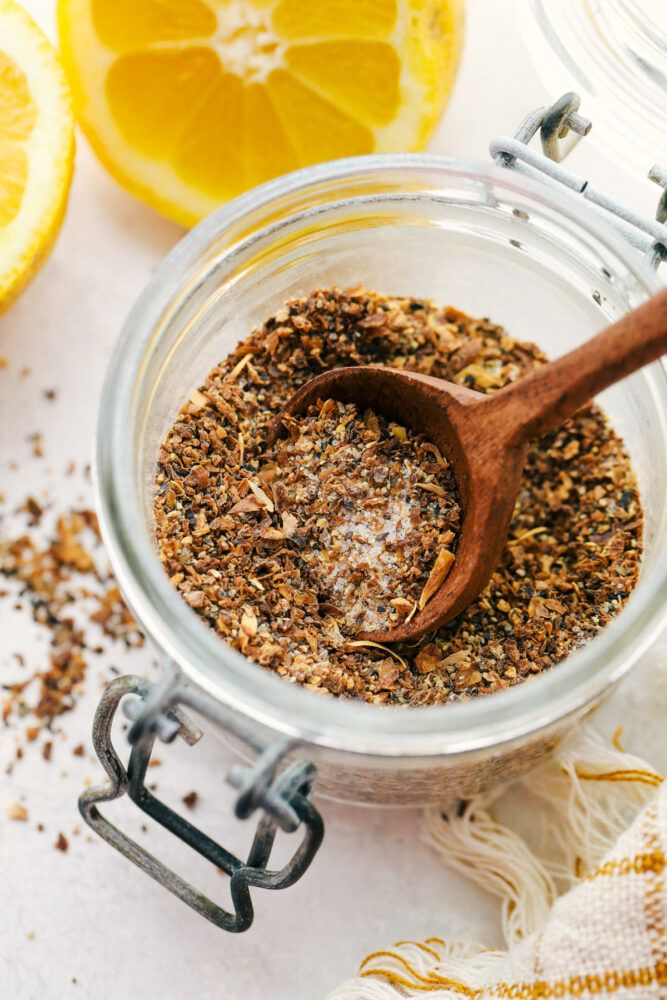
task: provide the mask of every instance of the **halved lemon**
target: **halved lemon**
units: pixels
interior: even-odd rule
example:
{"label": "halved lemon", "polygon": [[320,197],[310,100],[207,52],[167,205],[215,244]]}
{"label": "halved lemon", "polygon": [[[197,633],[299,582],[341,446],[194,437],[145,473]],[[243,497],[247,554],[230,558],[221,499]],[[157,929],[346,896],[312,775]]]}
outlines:
{"label": "halved lemon", "polygon": [[73,91],[77,118],[98,156],[120,184],[168,216],[190,225],[241,191],[277,175],[308,164],[347,155],[422,149],[436,124],[452,88],[460,54],[463,20],[463,0],[58,0],[58,21],[63,59]]}
{"label": "halved lemon", "polygon": [[0,311],[4,310],[35,273],[50,251],[59,230],[65,208],[72,174],[74,153],[73,116],[68,85],[57,54],[26,12],[11,0],[0,0]]}

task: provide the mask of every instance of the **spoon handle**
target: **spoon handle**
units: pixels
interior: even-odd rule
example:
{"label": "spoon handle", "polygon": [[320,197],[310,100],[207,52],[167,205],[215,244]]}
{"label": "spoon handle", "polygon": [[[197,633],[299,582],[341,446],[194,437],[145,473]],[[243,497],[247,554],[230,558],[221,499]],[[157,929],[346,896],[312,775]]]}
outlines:
{"label": "spoon handle", "polygon": [[519,444],[554,429],[597,394],[623,378],[667,353],[667,288],[653,296],[646,302],[573,351],[539,368],[494,395],[492,403],[497,409],[494,416],[508,428],[511,443]]}

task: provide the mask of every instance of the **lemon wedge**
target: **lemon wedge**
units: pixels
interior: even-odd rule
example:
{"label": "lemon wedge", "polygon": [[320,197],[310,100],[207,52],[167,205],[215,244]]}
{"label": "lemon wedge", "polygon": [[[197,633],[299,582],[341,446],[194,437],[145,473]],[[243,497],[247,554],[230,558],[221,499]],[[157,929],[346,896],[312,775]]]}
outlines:
{"label": "lemon wedge", "polygon": [[58,0],[58,20],[62,55],[74,97],[78,120],[101,161],[124,187],[168,216],[188,226],[249,187],[301,166],[346,155],[419,149],[424,146],[440,116],[453,85],[460,53],[463,22],[462,0]]}
{"label": "lemon wedge", "polygon": [[74,153],[73,116],[67,82],[57,54],[29,16],[12,0],[0,0],[0,311],[4,310],[35,273],[46,258],[57,236],[65,209],[72,174]]}

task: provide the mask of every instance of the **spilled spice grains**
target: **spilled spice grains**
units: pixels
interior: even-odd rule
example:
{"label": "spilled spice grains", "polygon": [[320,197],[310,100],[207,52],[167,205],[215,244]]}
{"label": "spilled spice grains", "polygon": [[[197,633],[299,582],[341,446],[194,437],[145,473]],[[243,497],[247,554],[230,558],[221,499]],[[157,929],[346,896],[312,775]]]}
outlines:
{"label": "spilled spice grains", "polygon": [[59,831],[57,839],[53,846],[56,849],[63,853],[67,852],[69,847],[69,843],[67,839],[63,833]]}
{"label": "spilled spice grains", "polygon": [[[307,414],[289,420],[289,441],[279,442],[260,471],[264,486],[270,484],[280,509],[281,529],[272,528],[268,514],[275,508],[267,496],[266,516],[258,528],[261,541],[299,538],[302,588],[298,593],[306,608],[309,604],[315,614],[333,616],[345,630],[371,630],[404,622],[437,588],[428,588],[431,568],[447,554],[450,558],[461,519],[453,473],[435,446],[410,430],[369,411],[360,416],[355,405],[326,400],[320,407],[311,407]],[[230,509],[232,514],[247,509],[243,500]]]}
{"label": "spilled spice grains", "polygon": [[[75,616],[74,609],[85,610],[85,619],[100,627],[104,636],[121,642],[126,648],[143,645],[144,638],[121,596],[115,580],[108,570],[97,567],[95,552],[102,547],[96,516],[92,510],[82,509],[57,516],[52,539],[42,543],[31,531],[13,539],[0,538],[0,575],[19,583],[18,596],[29,599],[33,621],[49,630],[51,639],[48,661],[19,680],[3,684],[2,718],[5,723],[13,715],[37,717],[37,725],[28,727],[25,733],[29,742],[36,738],[41,726],[48,725],[58,716],[72,709],[84,683],[89,653],[100,649],[89,645],[81,615]],[[34,499],[28,498],[22,509],[28,515],[30,528],[38,526],[44,513]],[[46,760],[50,759],[51,745],[46,743],[43,753]],[[16,596],[17,591],[2,591],[2,597]],[[25,666],[22,655],[16,654],[19,663]]]}
{"label": "spilled spice grains", "polygon": [[7,809],[7,817],[12,820],[24,822],[28,820],[29,816],[27,809],[19,802],[13,801]]}
{"label": "spilled spice grains", "polygon": [[[391,704],[427,704],[486,694],[549,668],[599,632],[624,604],[636,582],[642,535],[642,513],[635,480],[622,443],[593,404],[531,446],[504,553],[487,589],[459,617],[413,646],[380,647],[357,641],[353,593],[346,611],[327,574],[314,573],[327,547],[317,544],[317,523],[290,493],[277,457],[266,453],[267,427],[296,389],[321,371],[342,365],[385,364],[446,378],[482,392],[493,392],[547,360],[535,345],[517,341],[491,322],[410,298],[389,298],[361,289],[345,292],[331,288],[287,304],[218,365],[181,410],[160,451],[155,493],[156,535],[165,570],[188,604],[226,641],[262,666],[313,691]],[[395,600],[424,600],[424,572],[434,572],[432,588],[454,554],[455,519],[446,528],[432,507],[434,537],[427,543],[430,559],[419,562],[421,590]],[[378,487],[358,462],[346,490],[375,501]],[[422,489],[415,515],[408,509],[405,535],[438,493]],[[418,466],[438,484],[443,473],[437,454]],[[308,460],[317,477],[324,465],[315,453]],[[400,605],[386,614],[409,614],[412,605]],[[312,427],[301,430],[316,440],[317,413]],[[458,517],[454,497],[444,512]],[[325,504],[337,502],[323,493]]]}

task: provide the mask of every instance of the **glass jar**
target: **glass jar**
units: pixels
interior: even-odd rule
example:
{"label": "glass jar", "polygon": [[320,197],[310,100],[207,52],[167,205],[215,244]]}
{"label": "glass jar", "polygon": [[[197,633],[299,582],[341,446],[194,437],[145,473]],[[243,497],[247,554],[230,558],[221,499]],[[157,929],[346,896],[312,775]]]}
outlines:
{"label": "glass jar", "polygon": [[656,635],[664,618],[667,577],[667,377],[658,363],[605,392],[600,401],[631,452],[646,512],[645,551],[638,585],[622,612],[599,636],[553,669],[512,689],[457,704],[399,709],[317,696],[253,664],[219,640],[173,589],[158,558],[153,534],[152,489],[158,448],[178,409],[222,357],[290,297],[305,295],[318,286],[362,284],[388,294],[425,297],[501,323],[518,339],[536,340],[553,358],[569,350],[635,306],[660,287],[656,275],[621,237],[569,193],[502,168],[424,155],[386,155],[343,160],[309,168],[268,183],[225,206],[187,235],[163,262],[130,315],[110,364],[99,415],[95,480],[101,524],[112,565],[129,604],[149,634],[196,688],[230,712],[265,745],[285,737],[297,743],[299,756],[318,765],[318,792],[353,801],[404,804],[469,795],[496,778],[511,776],[538,760],[627,673]]}
{"label": "glass jar", "polygon": [[667,134],[667,4],[660,0],[517,0],[518,23],[539,74],[551,91],[574,90],[580,93],[588,113],[595,123],[590,137],[611,160],[637,177],[645,176],[651,165],[666,158],[665,138]]}

